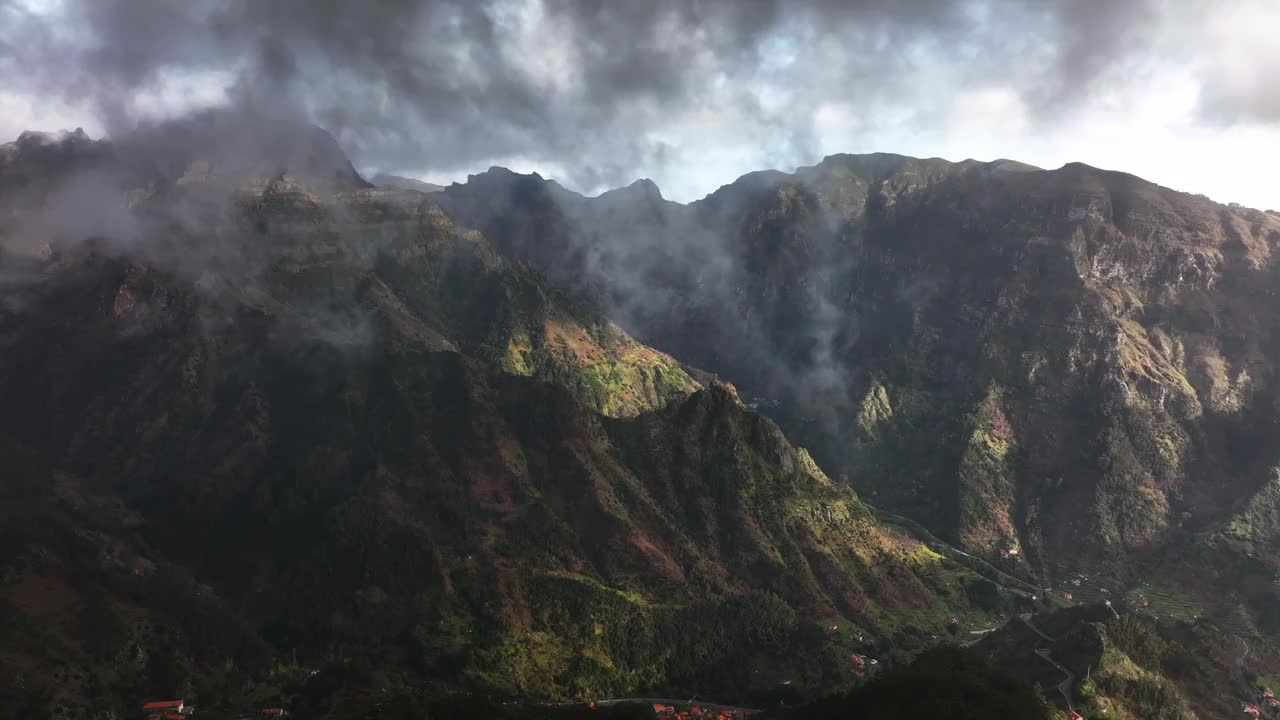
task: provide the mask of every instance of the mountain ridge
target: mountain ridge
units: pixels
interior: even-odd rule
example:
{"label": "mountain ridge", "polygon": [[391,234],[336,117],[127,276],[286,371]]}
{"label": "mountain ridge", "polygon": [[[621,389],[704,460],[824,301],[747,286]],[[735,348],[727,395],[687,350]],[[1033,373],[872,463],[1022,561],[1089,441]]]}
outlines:
{"label": "mountain ridge", "polygon": [[[687,206],[703,202],[718,192],[741,182],[749,182],[757,178],[770,178],[793,177],[810,173],[824,166],[844,162],[868,163],[874,160],[942,164],[967,168],[979,167],[992,171],[1050,173],[1068,171],[1079,171],[1130,178],[1143,184],[1184,194],[1205,197],[1215,204],[1227,207],[1277,214],[1280,210],[1252,208],[1237,203],[1213,200],[1197,193],[1181,191],[1123,170],[1107,169],[1080,161],[1068,161],[1056,168],[1044,168],[1011,158],[999,158],[987,161],[973,159],[951,160],[937,156],[921,157],[892,152],[877,151],[864,153],[831,153],[812,165],[798,166],[790,172],[779,169],[765,169],[746,172],[733,180],[699,197],[686,201],[676,201],[665,198],[656,182],[649,178],[639,178],[626,185],[610,188],[593,195],[564,188],[568,192],[589,199],[624,190],[638,184],[649,185],[665,201]],[[495,165],[484,171],[468,175],[468,180],[495,171],[499,174],[523,176],[545,179],[538,171],[519,173],[501,165]]]}

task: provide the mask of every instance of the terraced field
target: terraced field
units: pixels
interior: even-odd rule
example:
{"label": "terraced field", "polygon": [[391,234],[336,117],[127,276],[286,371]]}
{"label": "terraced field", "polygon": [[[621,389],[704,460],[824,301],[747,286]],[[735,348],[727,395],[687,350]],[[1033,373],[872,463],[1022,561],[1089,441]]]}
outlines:
{"label": "terraced field", "polygon": [[[1051,586],[1055,594],[1070,593],[1075,604],[1109,601],[1157,617],[1189,622],[1207,618],[1228,633],[1244,637],[1259,637],[1258,629],[1244,611],[1242,603],[1228,600],[1223,605],[1232,609],[1228,612],[1215,611],[1182,589],[1173,581],[1156,575],[1143,579],[1127,579],[1112,575],[1091,575],[1065,563],[1054,568],[1052,574],[1055,579]],[[1148,604],[1142,605],[1144,597]]]}

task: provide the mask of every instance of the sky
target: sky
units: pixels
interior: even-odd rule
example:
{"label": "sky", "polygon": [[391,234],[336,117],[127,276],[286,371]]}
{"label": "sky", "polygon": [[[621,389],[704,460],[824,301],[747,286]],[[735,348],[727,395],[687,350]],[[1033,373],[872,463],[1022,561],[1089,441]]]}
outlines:
{"label": "sky", "polygon": [[1280,208],[1280,2],[1270,0],[491,0],[0,0],[0,140],[26,131],[83,128],[93,136],[120,137],[147,125],[217,106],[245,112],[247,133],[262,123],[301,118],[330,130],[366,175],[381,170],[445,184],[497,164],[554,178],[589,195],[648,176],[673,200],[692,201],[752,170],[810,165],[831,153],[890,152],[955,160],[1010,158],[1051,169],[1073,161],[1130,172],[1166,186],[1260,208]]}

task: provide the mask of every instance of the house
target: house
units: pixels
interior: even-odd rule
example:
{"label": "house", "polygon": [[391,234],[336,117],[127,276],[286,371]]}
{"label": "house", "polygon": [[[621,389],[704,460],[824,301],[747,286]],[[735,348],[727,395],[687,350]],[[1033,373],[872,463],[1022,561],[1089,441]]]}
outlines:
{"label": "house", "polygon": [[190,714],[191,710],[186,707],[183,700],[172,700],[152,701],[144,703],[142,707],[143,714],[150,720],[163,720],[170,715],[174,715],[181,717]]}

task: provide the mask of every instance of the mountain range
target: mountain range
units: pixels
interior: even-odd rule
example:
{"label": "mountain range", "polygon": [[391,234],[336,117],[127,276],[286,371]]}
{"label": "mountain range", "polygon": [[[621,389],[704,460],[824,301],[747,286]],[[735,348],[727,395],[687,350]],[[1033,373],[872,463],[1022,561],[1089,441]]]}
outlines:
{"label": "mountain range", "polygon": [[[1277,479],[1273,248],[1280,244],[1280,215],[1228,206],[1080,164],[1049,171],[1007,161],[954,163],[889,155],[835,156],[793,173],[755,172],[690,205],[669,202],[650,180],[588,198],[541,178],[496,168],[438,191],[384,177],[365,182],[329,135],[316,129],[247,137],[213,115],[117,143],[30,133],[0,151],[0,391],[0,461],[4,466],[0,604],[4,700],[36,717],[129,717],[144,698],[183,694],[212,716],[283,703],[319,716],[362,717],[395,698],[446,698],[460,691],[521,701],[700,696],[753,707],[832,695],[869,706],[917,677],[1027,689],[1028,717],[1078,705],[1093,717],[1226,717],[1280,669],[1266,642],[1279,632]],[[991,666],[972,678],[929,648],[954,638]],[[1081,678],[1059,698],[1055,662]]]}
{"label": "mountain range", "polygon": [[[688,206],[664,201],[650,182],[587,199],[540,179],[495,169],[445,190],[439,202],[452,217],[483,232],[502,252],[525,260],[577,296],[593,299],[643,341],[729,379],[818,461],[878,506],[916,519],[948,541],[989,561],[1008,563],[1010,551],[1046,585],[1061,587],[1085,570],[1123,588],[1159,578],[1190,594],[1207,613],[1247,607],[1247,624],[1270,623],[1276,560],[1264,549],[1275,526],[1257,515],[1272,493],[1279,460],[1268,439],[1277,429],[1275,269],[1270,256],[1280,239],[1280,214],[1218,204],[1125,175],[1074,164],[1050,172],[1007,161],[951,163],[889,155],[835,156],[795,173],[753,173]],[[1242,584],[1207,582],[1225,564],[1248,575]]]}

